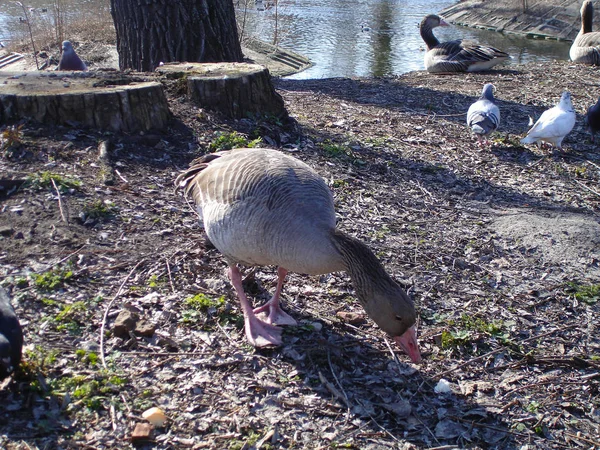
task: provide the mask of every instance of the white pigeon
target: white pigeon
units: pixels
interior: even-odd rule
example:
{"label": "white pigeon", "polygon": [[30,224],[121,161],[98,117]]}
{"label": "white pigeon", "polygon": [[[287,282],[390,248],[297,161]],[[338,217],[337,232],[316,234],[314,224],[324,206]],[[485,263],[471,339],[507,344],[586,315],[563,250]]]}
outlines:
{"label": "white pigeon", "polygon": [[500,121],[500,112],[495,102],[493,94],[494,86],[488,83],[483,88],[480,98],[469,107],[467,114],[467,124],[471,129],[477,138],[480,145],[485,137],[497,129]]}
{"label": "white pigeon", "polygon": [[547,143],[562,150],[561,144],[566,135],[573,129],[576,121],[576,115],[571,100],[571,94],[566,91],[562,94],[559,104],[543,112],[537,121],[529,131],[525,138],[521,139],[521,144],[528,144],[537,143],[539,147],[543,143]]}

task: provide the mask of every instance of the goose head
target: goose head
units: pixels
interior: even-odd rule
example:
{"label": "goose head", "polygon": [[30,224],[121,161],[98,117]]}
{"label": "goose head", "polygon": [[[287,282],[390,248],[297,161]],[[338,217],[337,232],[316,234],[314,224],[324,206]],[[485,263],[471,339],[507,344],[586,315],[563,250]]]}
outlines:
{"label": "goose head", "polygon": [[416,323],[416,313],[414,308],[412,302],[404,291],[398,285],[386,287],[380,286],[375,287],[371,295],[370,300],[364,307],[366,312],[381,329],[390,335],[393,339],[408,355],[414,363],[420,362],[421,357],[417,341]]}
{"label": "goose head", "polygon": [[441,26],[449,26],[449,25],[443,18],[439,16],[434,14],[430,14],[430,15],[425,16],[421,23],[420,28],[427,28],[431,30],[432,29]]}

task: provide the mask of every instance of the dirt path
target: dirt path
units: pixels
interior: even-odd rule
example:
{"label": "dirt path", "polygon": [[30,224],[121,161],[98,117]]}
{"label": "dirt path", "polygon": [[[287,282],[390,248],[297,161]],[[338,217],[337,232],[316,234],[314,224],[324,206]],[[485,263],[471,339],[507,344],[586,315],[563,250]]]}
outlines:
{"label": "dirt path", "polygon": [[[143,448],[312,448],[401,449],[449,446],[476,448],[590,448],[598,444],[600,421],[598,387],[600,348],[597,325],[599,291],[600,153],[584,130],[583,115],[600,93],[598,69],[560,63],[514,67],[493,73],[435,77],[419,71],[396,78],[308,80],[279,80],[276,84],[293,119],[285,125],[273,119],[226,122],[191,104],[166,80],[169,103],[175,118],[167,134],[123,135],[26,123],[0,157],[1,178],[30,179],[24,188],[0,198],[0,280],[9,291],[24,326],[27,347],[25,373],[0,391],[0,446],[8,448],[128,448],[132,431],[147,407],[160,406],[170,419]],[[291,274],[284,290],[285,307],[302,325],[285,332],[283,349],[258,352],[245,343],[238,303],[225,274],[223,258],[206,243],[194,212],[172,189],[173,178],[196,156],[241,137],[279,148],[311,164],[328,182],[334,193],[340,228],[367,242],[395,278],[404,283],[418,305],[420,342],[425,359],[418,367],[388,345],[384,334],[366,319],[345,273],[316,277]],[[560,153],[518,146],[529,120],[557,101],[564,88],[572,91],[579,120]],[[485,82],[494,82],[503,120],[492,147],[480,148],[464,126],[465,113]],[[115,316],[125,308],[135,312],[155,327],[146,335],[114,336]],[[246,282],[256,302],[265,301],[274,287],[275,268],[259,268]],[[107,138],[113,143],[110,162],[116,172],[115,185],[105,185],[97,153],[98,142]],[[434,389],[442,377],[449,382],[451,393],[439,393]],[[106,313],[105,340],[99,345]]]}

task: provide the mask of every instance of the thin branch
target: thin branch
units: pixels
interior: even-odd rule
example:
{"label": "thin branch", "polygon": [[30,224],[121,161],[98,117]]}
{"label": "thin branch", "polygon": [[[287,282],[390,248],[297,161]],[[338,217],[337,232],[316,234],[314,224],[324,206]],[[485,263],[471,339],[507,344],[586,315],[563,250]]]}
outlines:
{"label": "thin branch", "polygon": [[104,354],[104,333],[107,319],[110,309],[121,293],[125,284],[129,279],[135,271],[145,260],[143,259],[136,264],[123,281],[120,286],[117,292],[113,298],[106,307],[101,326],[100,333],[100,355],[103,366],[106,370],[107,367]]}
{"label": "thin branch", "polygon": [[66,216],[65,216],[62,204],[62,198],[59,190],[53,178],[51,178],[51,181],[54,188],[57,194],[58,198],[58,203],[61,216],[62,220],[66,223],[68,224],[68,221]]}

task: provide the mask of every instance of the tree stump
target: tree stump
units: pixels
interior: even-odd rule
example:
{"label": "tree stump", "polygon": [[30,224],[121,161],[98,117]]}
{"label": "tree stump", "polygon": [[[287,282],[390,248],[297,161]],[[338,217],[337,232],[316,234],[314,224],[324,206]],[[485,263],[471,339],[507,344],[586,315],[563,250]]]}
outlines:
{"label": "tree stump", "polygon": [[187,79],[187,92],[191,99],[203,107],[220,112],[227,117],[238,119],[250,116],[266,116],[287,117],[287,112],[282,98],[274,89],[268,69],[260,65],[244,63],[169,63],[157,68],[157,72],[172,78]]}
{"label": "tree stump", "polygon": [[53,71],[55,72],[22,72],[18,73],[0,72],[0,124],[25,118],[48,124],[67,125],[77,124],[105,130],[134,132],[165,128],[171,116],[161,83],[155,82],[138,82],[120,75],[105,73],[78,73]]}

